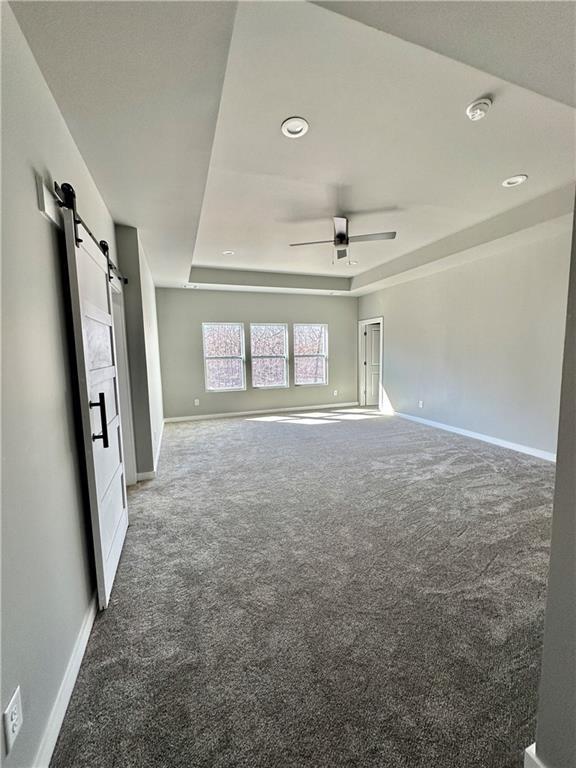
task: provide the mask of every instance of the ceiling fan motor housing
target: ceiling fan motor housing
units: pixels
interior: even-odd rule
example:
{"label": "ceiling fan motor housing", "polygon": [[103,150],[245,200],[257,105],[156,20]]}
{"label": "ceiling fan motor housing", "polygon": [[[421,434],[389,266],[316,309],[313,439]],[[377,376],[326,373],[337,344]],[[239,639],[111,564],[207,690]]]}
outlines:
{"label": "ceiling fan motor housing", "polygon": [[345,217],[334,217],[334,244],[336,255],[338,260],[348,257],[349,236],[348,231],[348,219]]}

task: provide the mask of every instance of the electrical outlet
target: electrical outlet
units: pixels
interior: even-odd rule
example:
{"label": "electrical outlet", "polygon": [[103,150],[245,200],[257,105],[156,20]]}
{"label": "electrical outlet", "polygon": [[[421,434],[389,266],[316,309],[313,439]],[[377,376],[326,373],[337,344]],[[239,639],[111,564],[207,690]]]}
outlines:
{"label": "electrical outlet", "polygon": [[334,397],[338,396],[338,391],[336,388],[333,392]]}
{"label": "electrical outlet", "polygon": [[418,400],[418,408],[422,409],[423,407],[423,400]]}
{"label": "electrical outlet", "polygon": [[3,715],[6,747],[6,752],[9,753],[17,737],[23,723],[23,716],[20,690],[18,685]]}
{"label": "electrical outlet", "polygon": [[200,401],[197,397],[194,401],[194,406],[196,407],[200,406]]}

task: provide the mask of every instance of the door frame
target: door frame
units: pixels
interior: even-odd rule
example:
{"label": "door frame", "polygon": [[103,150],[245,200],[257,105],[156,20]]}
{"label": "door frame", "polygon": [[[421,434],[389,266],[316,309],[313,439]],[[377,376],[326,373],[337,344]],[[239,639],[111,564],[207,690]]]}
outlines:
{"label": "door frame", "polygon": [[[122,409],[122,428],[125,478],[126,486],[131,486],[137,484],[137,473],[130,379],[127,345],[127,340],[125,320],[125,303],[122,282],[113,271],[111,275],[112,309],[113,321],[115,328],[117,374],[120,398]],[[118,297],[118,304],[115,303],[115,297]]]}
{"label": "door frame", "polygon": [[383,351],[384,347],[383,343],[384,335],[384,320],[382,316],[358,321],[358,401],[360,406],[366,406],[366,401],[364,364],[364,334],[366,326],[376,324],[380,326],[380,353],[379,360],[378,409],[383,411]]}

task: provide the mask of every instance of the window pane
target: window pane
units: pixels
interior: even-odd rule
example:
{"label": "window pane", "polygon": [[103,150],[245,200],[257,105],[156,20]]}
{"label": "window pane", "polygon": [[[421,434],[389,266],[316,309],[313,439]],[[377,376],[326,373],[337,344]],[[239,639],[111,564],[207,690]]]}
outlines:
{"label": "window pane", "polygon": [[311,355],[320,354],[325,355],[327,351],[326,346],[326,329],[324,325],[316,324],[304,325],[294,324],[294,355]]}
{"label": "window pane", "polygon": [[251,350],[252,356],[264,356],[271,355],[286,356],[286,326],[283,324],[253,324],[251,327]]}
{"label": "window pane", "polygon": [[326,384],[326,359],[320,355],[316,357],[295,357],[294,361],[295,371],[295,383],[300,385],[305,384]]}
{"label": "window pane", "polygon": [[285,358],[259,358],[257,357],[252,359],[252,385],[255,387],[264,387],[287,386],[286,373],[286,365]]}
{"label": "window pane", "polygon": [[204,357],[233,356],[242,356],[242,325],[239,323],[203,323]]}
{"label": "window pane", "polygon": [[206,386],[208,390],[240,389],[244,389],[243,360],[239,359],[205,359],[206,382]]}

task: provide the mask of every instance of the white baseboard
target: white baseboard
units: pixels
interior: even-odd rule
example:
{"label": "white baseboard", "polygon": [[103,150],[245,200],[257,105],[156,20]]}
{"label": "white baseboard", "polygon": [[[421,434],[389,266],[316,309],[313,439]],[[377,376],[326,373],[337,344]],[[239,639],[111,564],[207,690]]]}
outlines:
{"label": "white baseboard", "polygon": [[409,420],[454,433],[479,440],[522,453],[531,455],[544,460],[552,462],[556,462],[556,454],[498,438],[445,424],[404,413],[396,412],[396,415]]}
{"label": "white baseboard", "polygon": [[97,612],[96,600],[94,596],[91,601],[78,634],[58,692],[50,714],[32,768],[48,768],[64,718],[71,697]]}
{"label": "white baseboard", "polygon": [[164,423],[191,421],[226,418],[285,412],[296,412],[312,410],[329,409],[358,406],[358,401],[352,402],[342,402],[326,404],[321,404],[301,407],[295,406],[244,411],[198,415],[174,417],[169,417],[164,419]]}
{"label": "white baseboard", "polygon": [[154,469],[152,471],[142,472],[137,472],[136,478],[136,482],[155,479],[157,474],[157,470],[158,464],[161,448],[162,443],[165,420],[163,419],[161,426],[160,434],[154,457],[153,462]]}
{"label": "white baseboard", "polygon": [[535,747],[535,743],[525,750],[524,763],[524,768],[548,768],[539,758],[536,754]]}

